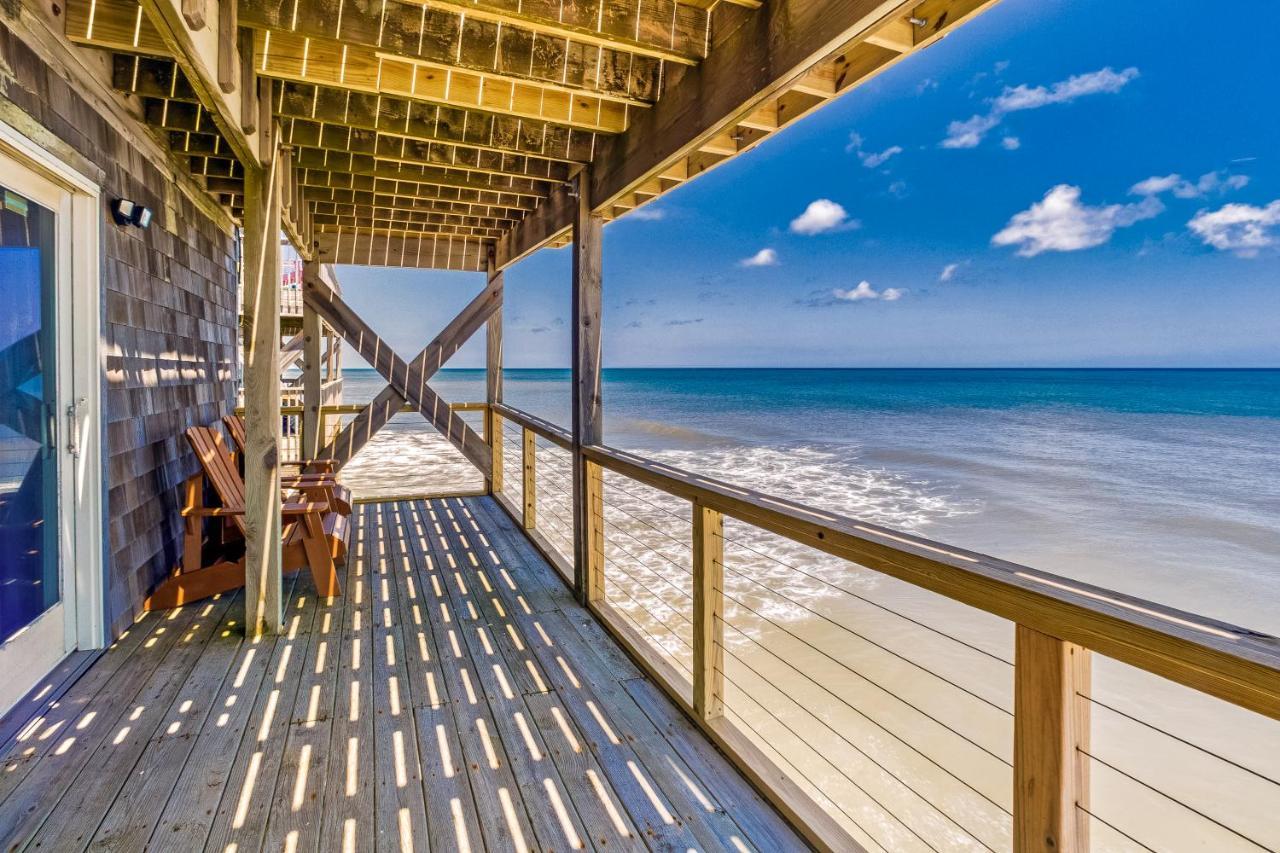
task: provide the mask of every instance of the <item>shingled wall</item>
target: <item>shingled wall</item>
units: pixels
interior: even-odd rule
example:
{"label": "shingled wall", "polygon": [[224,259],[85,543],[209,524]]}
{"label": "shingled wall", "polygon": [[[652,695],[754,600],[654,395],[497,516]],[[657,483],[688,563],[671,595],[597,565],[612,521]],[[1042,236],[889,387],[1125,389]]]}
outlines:
{"label": "shingled wall", "polygon": [[[0,16],[0,94],[103,171],[102,275],[105,447],[104,477],[108,488],[106,618],[113,637],[130,624],[147,592],[180,558],[179,502],[182,483],[199,468],[181,433],[189,425],[214,423],[234,407],[237,320],[235,237],[177,188],[162,164],[153,162],[55,70],[19,39]],[[150,206],[156,217],[149,229],[117,227],[110,219],[108,203],[119,196]],[[141,124],[131,133],[144,134]]]}

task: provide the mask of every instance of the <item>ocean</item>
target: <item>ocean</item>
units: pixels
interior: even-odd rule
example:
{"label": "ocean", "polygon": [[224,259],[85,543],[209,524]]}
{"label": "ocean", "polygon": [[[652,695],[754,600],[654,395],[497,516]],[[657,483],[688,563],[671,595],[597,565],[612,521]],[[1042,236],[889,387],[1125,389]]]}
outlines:
{"label": "ocean", "polygon": [[[1280,634],[1280,370],[609,369],[604,371],[605,443],[728,481],[1272,634]],[[1012,626],[731,521],[726,524],[726,696],[733,717],[872,849],[1007,849],[1011,746]],[[1111,661],[1097,660],[1091,694],[1093,803],[1088,817],[1096,849],[1280,849],[1280,824],[1259,822],[1255,796],[1280,797],[1280,741],[1262,719]],[[689,664],[687,505],[612,476],[606,479],[608,572],[618,605],[678,668]],[[464,461],[416,415],[401,415],[347,468],[346,477],[358,494],[398,494],[480,485]],[[504,378],[507,403],[560,424],[569,424],[568,370],[507,370]],[[540,524],[553,542],[568,538],[564,470],[550,448],[541,449]],[[444,370],[431,384],[447,401],[483,400],[483,370]],[[346,369],[344,402],[367,402],[383,385],[373,371]],[[518,440],[507,438],[511,470],[518,470]]]}

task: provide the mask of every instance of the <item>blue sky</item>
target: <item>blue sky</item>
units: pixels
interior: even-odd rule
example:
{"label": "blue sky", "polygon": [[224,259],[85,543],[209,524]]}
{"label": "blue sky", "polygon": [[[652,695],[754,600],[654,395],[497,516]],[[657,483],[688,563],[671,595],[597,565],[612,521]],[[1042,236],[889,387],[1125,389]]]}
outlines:
{"label": "blue sky", "polygon": [[[756,148],[605,229],[605,366],[1139,366],[1280,366],[1280,110],[1276,110],[1280,57],[1268,35],[1280,27],[1280,4],[1260,4],[1227,27],[1216,4],[1198,0],[1166,7],[1127,0],[1004,0],[985,14]],[[416,352],[483,284],[476,274],[344,267],[338,273],[348,299],[405,355]],[[506,351],[510,367],[568,366],[570,250],[543,250],[507,272]],[[483,365],[482,334],[450,366]]]}

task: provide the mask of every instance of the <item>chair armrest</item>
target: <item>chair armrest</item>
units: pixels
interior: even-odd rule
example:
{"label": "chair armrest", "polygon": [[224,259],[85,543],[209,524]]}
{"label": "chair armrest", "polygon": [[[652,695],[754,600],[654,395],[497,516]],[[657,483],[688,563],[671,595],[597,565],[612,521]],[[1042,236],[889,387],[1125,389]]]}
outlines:
{"label": "chair armrest", "polygon": [[181,510],[181,517],[227,517],[240,515],[244,515],[244,508],[240,507],[186,507]]}
{"label": "chair armrest", "polygon": [[285,487],[317,487],[334,486],[340,484],[330,475],[301,475],[297,476],[281,476],[281,485]]}
{"label": "chair armrest", "polygon": [[282,515],[287,516],[295,516],[316,513],[324,514],[329,511],[329,506],[327,502],[321,501],[309,501],[305,502],[285,503],[282,507]]}

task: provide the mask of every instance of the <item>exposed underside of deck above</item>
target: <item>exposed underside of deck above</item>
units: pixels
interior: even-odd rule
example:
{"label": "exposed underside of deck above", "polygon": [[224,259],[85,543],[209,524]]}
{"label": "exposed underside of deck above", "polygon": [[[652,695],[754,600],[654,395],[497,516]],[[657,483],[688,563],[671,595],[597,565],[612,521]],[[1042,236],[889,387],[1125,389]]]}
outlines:
{"label": "exposed underside of deck above", "polygon": [[245,162],[268,159],[263,133],[284,145],[283,223],[307,255],[323,262],[483,271],[491,252],[500,268],[544,245],[568,243],[574,197],[584,192],[591,210],[606,221],[623,215],[758,143],[915,50],[924,48],[994,0],[927,0],[903,3],[880,0],[603,0],[597,3],[460,0],[366,3],[323,0],[68,0],[64,33],[72,42],[112,52],[113,85],[220,203],[241,217],[245,194]]}
{"label": "exposed underside of deck above", "polygon": [[317,600],[305,572],[293,579],[283,634],[245,640],[240,594],[144,617],[10,744],[0,758],[0,835],[5,849],[210,850],[623,849],[783,850],[804,847],[788,826],[608,637],[490,498],[457,498],[360,506],[343,597]]}

